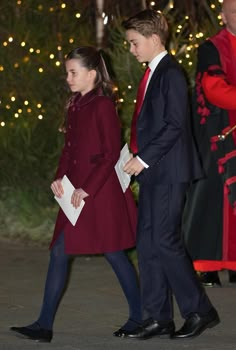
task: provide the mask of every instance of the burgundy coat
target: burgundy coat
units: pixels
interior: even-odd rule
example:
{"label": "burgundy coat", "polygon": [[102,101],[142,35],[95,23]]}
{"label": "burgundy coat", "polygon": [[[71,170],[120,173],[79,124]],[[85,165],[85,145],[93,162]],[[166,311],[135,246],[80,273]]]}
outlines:
{"label": "burgundy coat", "polygon": [[63,232],[65,237],[65,253],[70,254],[95,254],[126,249],[135,246],[135,238],[137,214],[136,206],[130,188],[123,193],[114,168],[120,154],[121,145],[120,140],[120,123],[113,103],[109,97],[97,95],[94,90],[82,96],[78,93],[68,108],[67,130],[65,136],[65,144],[60,159],[55,179],[61,178],[66,174],[75,188],[81,188],[90,195],[85,200],[85,205],[74,227],[60,209],[57,217],[54,234],[50,247],[51,248],[59,235]]}

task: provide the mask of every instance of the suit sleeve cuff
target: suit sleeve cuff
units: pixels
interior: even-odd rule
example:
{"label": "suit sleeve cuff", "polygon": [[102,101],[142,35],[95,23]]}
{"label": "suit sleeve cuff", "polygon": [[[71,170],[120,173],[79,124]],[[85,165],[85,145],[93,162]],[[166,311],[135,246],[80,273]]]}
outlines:
{"label": "suit sleeve cuff", "polygon": [[139,156],[136,156],[136,157],[141,164],[146,168],[149,168],[149,165],[144,162]]}

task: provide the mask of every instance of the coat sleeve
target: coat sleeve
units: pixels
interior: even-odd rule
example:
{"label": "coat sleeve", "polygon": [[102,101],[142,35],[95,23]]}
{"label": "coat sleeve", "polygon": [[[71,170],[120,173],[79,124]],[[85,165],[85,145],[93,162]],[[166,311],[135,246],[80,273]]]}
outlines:
{"label": "coat sleeve", "polygon": [[174,67],[169,69],[164,73],[163,80],[162,91],[164,102],[162,109],[157,105],[153,107],[154,113],[158,113],[162,116],[163,122],[162,128],[157,131],[143,149],[138,152],[138,156],[146,163],[150,166],[152,166],[159,162],[172,148],[181,136],[183,130],[186,126],[186,118],[188,110],[188,101],[187,84],[184,75],[180,69]]}
{"label": "coat sleeve", "polygon": [[106,97],[102,97],[96,107],[96,118],[97,128],[101,144],[102,156],[97,162],[95,166],[82,185],[81,188],[91,196],[95,196],[103,186],[110,175],[115,171],[114,167],[116,163],[119,158],[121,145],[120,142],[120,124],[116,110],[114,105],[112,101]]}
{"label": "coat sleeve", "polygon": [[66,174],[68,166],[69,152],[67,145],[68,143],[67,141],[68,135],[66,131],[65,136],[65,141],[59,161],[58,167],[55,175],[54,180],[60,179],[61,178]]}
{"label": "coat sleeve", "polygon": [[213,76],[206,72],[203,76],[202,81],[202,85],[204,93],[208,101],[212,104],[216,105],[217,107],[229,110],[236,110],[236,86],[234,86],[227,82],[225,78],[222,76]]}

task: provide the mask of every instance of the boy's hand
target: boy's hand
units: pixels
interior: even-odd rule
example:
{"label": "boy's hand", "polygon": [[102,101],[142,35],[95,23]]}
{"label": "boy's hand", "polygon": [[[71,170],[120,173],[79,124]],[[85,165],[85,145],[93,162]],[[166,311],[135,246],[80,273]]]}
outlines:
{"label": "boy's hand", "polygon": [[139,175],[139,174],[144,168],[144,167],[139,160],[135,157],[131,159],[125,164],[124,169],[125,172],[131,175],[135,175],[135,176]]}

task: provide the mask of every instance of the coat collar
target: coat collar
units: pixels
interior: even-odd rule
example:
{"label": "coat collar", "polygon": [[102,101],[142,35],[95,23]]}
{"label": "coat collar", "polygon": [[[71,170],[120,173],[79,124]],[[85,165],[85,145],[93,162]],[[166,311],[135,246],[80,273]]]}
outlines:
{"label": "coat collar", "polygon": [[79,92],[74,94],[71,99],[70,106],[75,105],[80,107],[88,104],[96,98],[96,97],[101,95],[101,93],[96,89],[94,89],[90,91],[89,92],[82,96]]}
{"label": "coat collar", "polygon": [[171,58],[170,54],[166,54],[161,60],[157,66],[154,72],[153,73],[152,77],[156,76],[161,69],[167,65],[168,65],[171,59]]}
{"label": "coat collar", "polygon": [[172,58],[171,58],[170,54],[166,54],[161,60],[158,64],[152,75],[149,83],[147,89],[146,94],[148,94],[148,92],[151,88],[151,87],[155,80],[161,70],[169,64]]}

